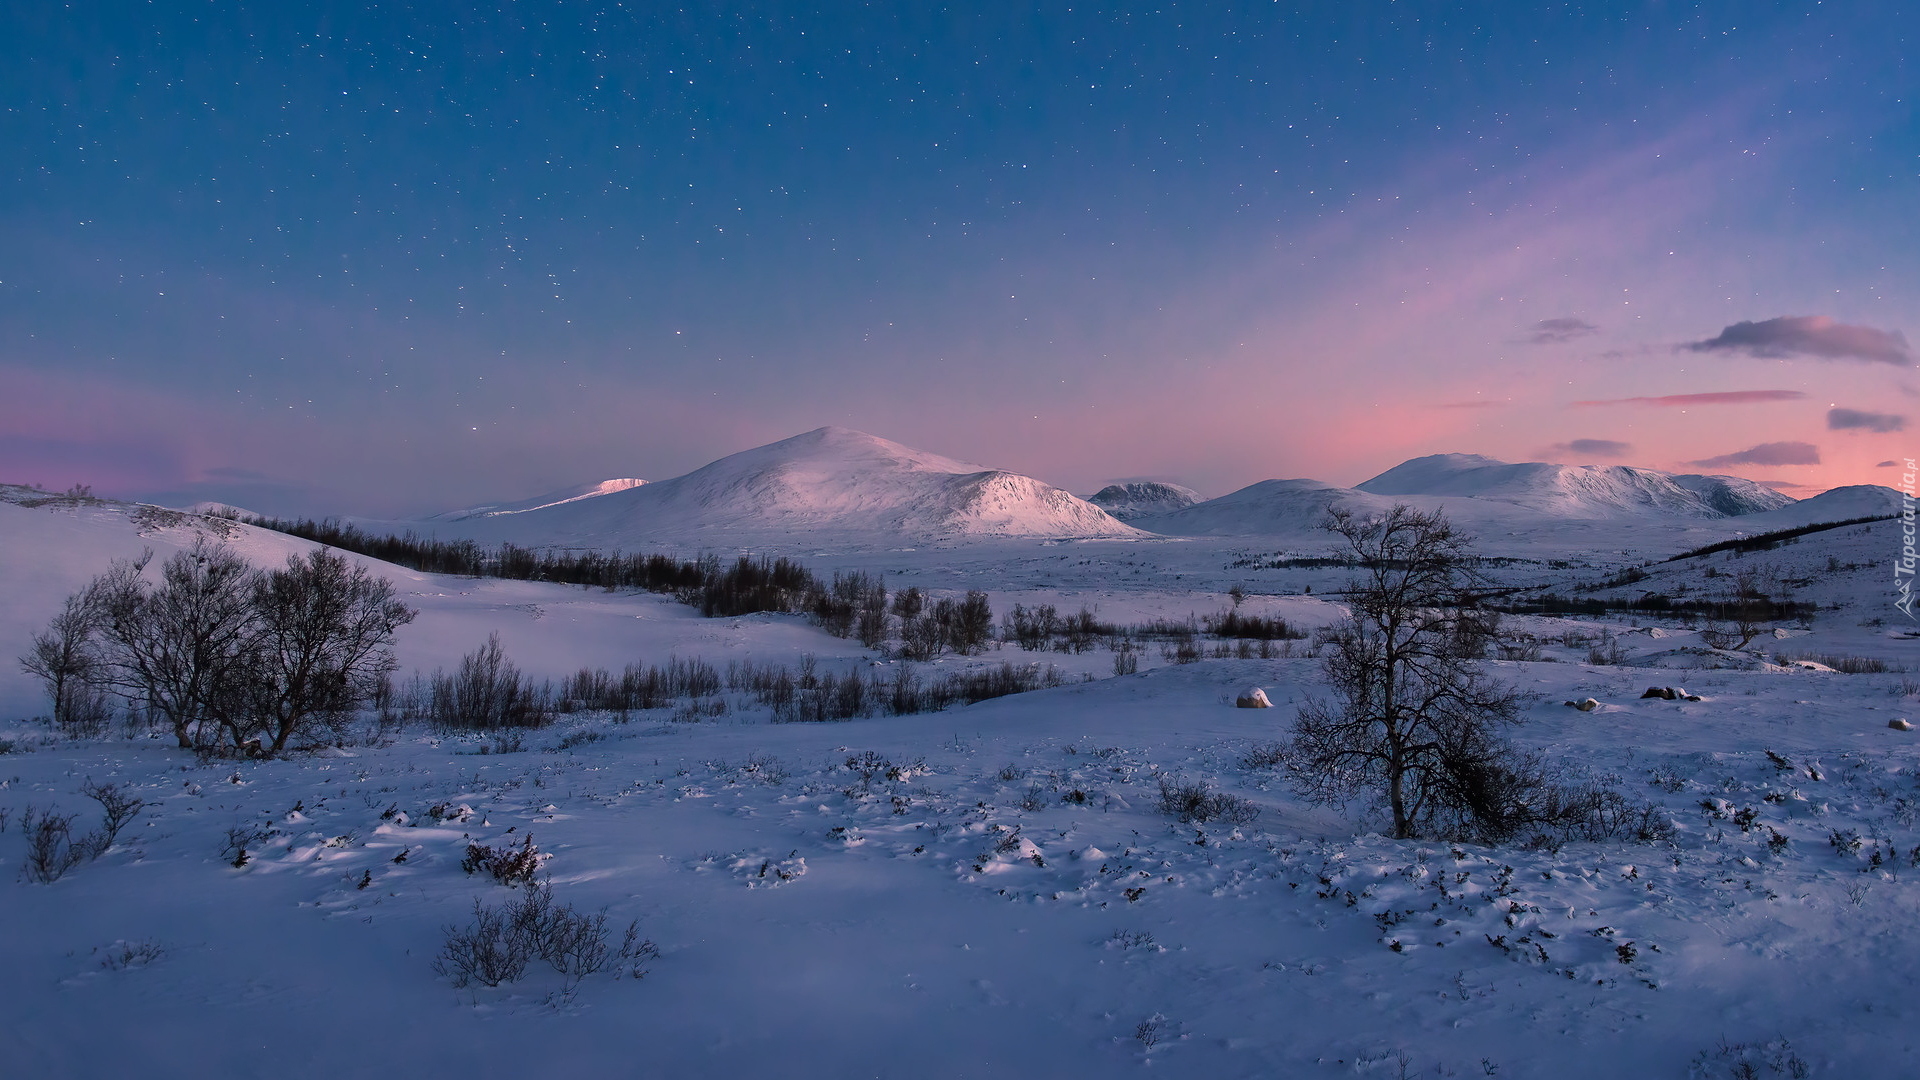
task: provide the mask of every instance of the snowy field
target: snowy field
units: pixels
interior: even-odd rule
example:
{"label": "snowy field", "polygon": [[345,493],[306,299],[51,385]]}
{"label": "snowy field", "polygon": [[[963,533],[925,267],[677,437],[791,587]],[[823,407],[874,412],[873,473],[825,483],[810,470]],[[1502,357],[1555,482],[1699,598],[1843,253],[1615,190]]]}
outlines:
{"label": "snowy field", "polygon": [[[721,715],[676,723],[673,710],[571,714],[518,740],[401,727],[271,761],[200,760],[143,730],[78,741],[51,732],[37,686],[10,662],[67,595],[116,558],[178,550],[212,531],[264,566],[308,545],[272,532],[109,504],[0,505],[0,814],[0,916],[7,924],[0,985],[11,1041],[5,1074],[23,1076],[1050,1076],[1128,1072],[1217,1077],[1896,1076],[1914,1059],[1920,943],[1920,735],[1888,724],[1920,713],[1910,625],[1890,603],[1896,523],[1850,526],[1754,554],[1654,563],[1631,588],[1684,596],[1760,560],[1814,613],[1776,626],[1742,653],[1712,649],[1680,620],[1510,617],[1538,659],[1487,661],[1489,672],[1534,694],[1516,741],[1663,811],[1672,840],[1495,847],[1387,839],[1367,809],[1308,806],[1261,757],[1321,681],[1315,660],[1211,658],[1181,665],[1151,647],[1121,676],[1110,653],[996,651],[921,665],[926,672],[1051,662],[1062,685],[931,713],[783,725],[745,693],[721,693]],[[1220,613],[1240,585],[1246,610],[1313,628],[1340,619],[1339,570],[1284,564],[1303,548],[1240,537],[794,548],[818,570],[864,569],[944,595],[983,588],[997,613],[1040,602],[1126,624]],[[428,575],[372,563],[421,614],[397,639],[402,675],[453,665],[491,633],[535,677],[677,657],[882,673],[903,662],[783,614],[712,620],[660,596]],[[511,984],[457,988],[433,966],[447,929],[519,893],[462,868],[471,843],[504,849],[532,835],[555,901],[606,914],[616,939],[631,921],[654,947],[579,979],[537,962]],[[99,817],[84,784],[115,784],[146,804],[109,850],[48,885],[25,881],[20,821],[30,808]],[[1488,538],[1497,577],[1576,592],[1626,568],[1604,556],[1554,565]],[[1161,809],[1162,778],[1237,797],[1240,820],[1182,821]],[[1845,675],[1815,657],[1873,657],[1894,670]],[[1273,710],[1232,707],[1249,686],[1265,687]],[[1683,686],[1698,701],[1641,698],[1653,686]],[[1694,528],[1660,555],[1722,537]],[[1612,641],[1619,663],[1589,663],[1589,648]]]}

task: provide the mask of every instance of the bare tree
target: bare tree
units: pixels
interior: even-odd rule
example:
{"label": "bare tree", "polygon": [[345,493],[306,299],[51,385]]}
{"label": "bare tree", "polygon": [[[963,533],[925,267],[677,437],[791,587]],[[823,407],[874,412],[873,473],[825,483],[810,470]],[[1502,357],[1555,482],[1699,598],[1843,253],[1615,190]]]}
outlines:
{"label": "bare tree", "polygon": [[72,733],[97,733],[112,713],[102,687],[106,675],[97,635],[99,612],[93,598],[85,591],[68,598],[47,629],[33,636],[30,651],[18,659],[24,671],[40,679],[52,702],[54,723]]}
{"label": "bare tree", "polygon": [[192,548],[175,553],[162,566],[157,587],[143,577],[151,552],[134,562],[120,562],[89,586],[90,603],[96,604],[112,680],[121,693],[166,720],[182,749],[219,739],[214,717],[242,675],[259,625],[252,606],[254,572],[237,554],[220,544],[201,539]]}
{"label": "bare tree", "polygon": [[[255,577],[252,600],[257,626],[244,676],[242,723],[261,731],[271,753],[283,751],[291,737],[319,719],[349,714],[371,700],[396,665],[390,648],[395,629],[410,622],[417,613],[395,599],[392,584],[326,549],[315,549],[305,557],[290,555],[285,568]],[[229,720],[236,746],[251,733]]]}
{"label": "bare tree", "polygon": [[1487,676],[1473,658],[1482,654],[1493,623],[1471,607],[1474,576],[1467,540],[1442,515],[1397,506],[1381,516],[1364,518],[1346,509],[1333,509],[1325,526],[1339,536],[1358,573],[1345,592],[1352,616],[1326,634],[1319,650],[1332,699],[1313,698],[1301,707],[1286,757],[1290,776],[1301,793],[1322,802],[1340,802],[1362,794],[1381,798],[1390,813],[1395,837],[1406,838],[1435,830],[1506,831],[1523,815],[1512,803],[1538,788],[1533,769],[1504,742],[1503,730],[1516,722],[1523,695]]}

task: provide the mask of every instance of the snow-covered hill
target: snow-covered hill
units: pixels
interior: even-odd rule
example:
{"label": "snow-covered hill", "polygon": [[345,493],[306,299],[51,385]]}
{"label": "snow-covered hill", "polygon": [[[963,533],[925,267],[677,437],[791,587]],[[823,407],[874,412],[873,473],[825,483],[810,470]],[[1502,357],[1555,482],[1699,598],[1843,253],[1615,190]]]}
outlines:
{"label": "snow-covered hill", "polygon": [[1738,477],[1676,474],[1622,466],[1567,465],[1537,462],[1513,464],[1473,454],[1439,454],[1412,459],[1356,486],[1359,491],[1388,496],[1425,495],[1498,499],[1565,518],[1601,519],[1650,513],[1714,518],[1752,514],[1785,507],[1795,500],[1755,482]]}
{"label": "snow-covered hill", "polygon": [[1141,534],[1090,503],[1028,476],[964,463],[850,429],[827,427],[726,457],[678,478],[515,512],[433,522],[439,535],[532,544],[630,548],[650,543],[730,543],[804,534],[918,540],[1006,537],[1012,538],[1135,537]]}
{"label": "snow-covered hill", "polygon": [[1088,502],[1100,507],[1119,520],[1128,521],[1145,515],[1174,512],[1203,501],[1204,497],[1192,489],[1181,485],[1162,482],[1137,481],[1110,485],[1090,496]]}
{"label": "snow-covered hill", "polygon": [[1756,534],[1810,524],[1843,521],[1901,513],[1903,496],[1898,490],[1878,485],[1851,485],[1834,489],[1771,511],[1742,518],[1738,523],[1742,532]]}

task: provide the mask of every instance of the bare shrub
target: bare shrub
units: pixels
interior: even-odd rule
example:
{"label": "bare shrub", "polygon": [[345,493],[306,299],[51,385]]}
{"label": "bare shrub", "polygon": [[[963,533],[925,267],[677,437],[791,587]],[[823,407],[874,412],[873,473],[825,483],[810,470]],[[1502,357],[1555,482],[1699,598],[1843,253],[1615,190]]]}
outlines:
{"label": "bare shrub", "polygon": [[22,873],[29,882],[50,885],[81,864],[97,856],[105,847],[99,844],[97,835],[75,837],[72,828],[76,815],[61,815],[50,810],[38,811],[29,805],[21,816],[20,827],[27,839],[28,850]]}
{"label": "bare shrub", "polygon": [[1184,822],[1199,824],[1220,820],[1236,826],[1251,824],[1258,816],[1258,808],[1249,800],[1227,793],[1216,792],[1203,782],[1180,781],[1163,775],[1158,778],[1159,793],[1158,806],[1160,812]]}
{"label": "bare shrub", "polygon": [[1287,743],[1274,741],[1257,743],[1250,747],[1241,755],[1240,762],[1241,767],[1250,770],[1261,770],[1272,769],[1285,765],[1287,758]]}
{"label": "bare shrub", "polygon": [[110,946],[101,961],[101,966],[110,971],[125,971],[144,967],[160,959],[165,953],[164,947],[153,941],[117,941]]}
{"label": "bare shrub", "polygon": [[447,926],[441,952],[432,963],[435,972],[450,979],[455,987],[465,988],[475,982],[492,987],[517,980],[524,974],[533,954],[533,944],[523,929],[500,908],[486,906],[476,899],[473,906],[474,920],[469,927]]}
{"label": "bare shrub", "polygon": [[505,845],[497,848],[471,841],[460,865],[467,874],[484,873],[503,885],[531,884],[548,857],[536,848],[532,834],[527,833],[519,846]]}
{"label": "bare shrub", "polygon": [[227,830],[220,857],[236,869],[244,867],[251,859],[249,848],[269,838],[270,832],[260,828],[250,826],[236,825]]}
{"label": "bare shrub", "polygon": [[146,804],[118,784],[97,784],[89,778],[82,784],[81,793],[101,804],[103,812],[100,847],[103,852],[113,844],[122,829],[136,817]]}
{"label": "bare shrub", "polygon": [[606,910],[586,912],[554,900],[550,884],[529,884],[518,896],[495,908],[475,901],[473,923],[467,927],[447,926],[442,951],[434,962],[434,970],[461,988],[476,982],[492,987],[519,979],[535,957],[544,960],[565,978],[569,992],[584,978],[617,965],[635,964],[627,973],[637,978],[645,973],[637,964],[659,955],[655,945],[639,937],[637,921],[629,924],[618,946],[609,940]]}

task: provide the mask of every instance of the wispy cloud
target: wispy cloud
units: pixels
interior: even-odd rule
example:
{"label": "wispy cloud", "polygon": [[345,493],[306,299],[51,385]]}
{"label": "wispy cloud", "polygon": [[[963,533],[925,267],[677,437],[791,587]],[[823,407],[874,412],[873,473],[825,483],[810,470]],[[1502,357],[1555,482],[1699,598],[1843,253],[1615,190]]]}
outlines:
{"label": "wispy cloud", "polygon": [[1554,344],[1567,342],[1599,332],[1599,327],[1576,317],[1559,317],[1539,321],[1531,327],[1528,340],[1535,344]]}
{"label": "wispy cloud", "polygon": [[1696,352],[1742,352],[1755,357],[1776,358],[1800,355],[1831,359],[1853,359],[1906,366],[1913,363],[1913,352],[1902,332],[1839,323],[1827,316],[1786,316],[1757,322],[1743,321],[1728,326],[1715,338],[1683,344],[1682,348]]}
{"label": "wispy cloud", "polygon": [[1803,442],[1775,442],[1760,444],[1743,451],[1687,462],[1692,466],[1713,468],[1740,465],[1815,465],[1821,463],[1817,447]]}
{"label": "wispy cloud", "polygon": [[1632,449],[1629,443],[1614,440],[1587,438],[1582,438],[1554,445],[1551,449],[1554,453],[1569,454],[1592,458],[1616,459],[1626,456]]}
{"label": "wispy cloud", "polygon": [[1901,415],[1869,412],[1847,408],[1836,407],[1829,410],[1826,423],[1830,430],[1860,430],[1883,433],[1905,430],[1906,418]]}
{"label": "wispy cloud", "polygon": [[1809,396],[1803,392],[1791,390],[1750,390],[1657,396],[1645,396],[1616,399],[1586,400],[1571,402],[1575,406],[1644,405],[1662,407],[1684,407],[1700,405],[1741,404],[1801,400]]}
{"label": "wispy cloud", "polygon": [[1508,402],[1499,400],[1475,400],[1471,401],[1440,403],[1434,407],[1448,409],[1474,409],[1498,407],[1508,404]]}

